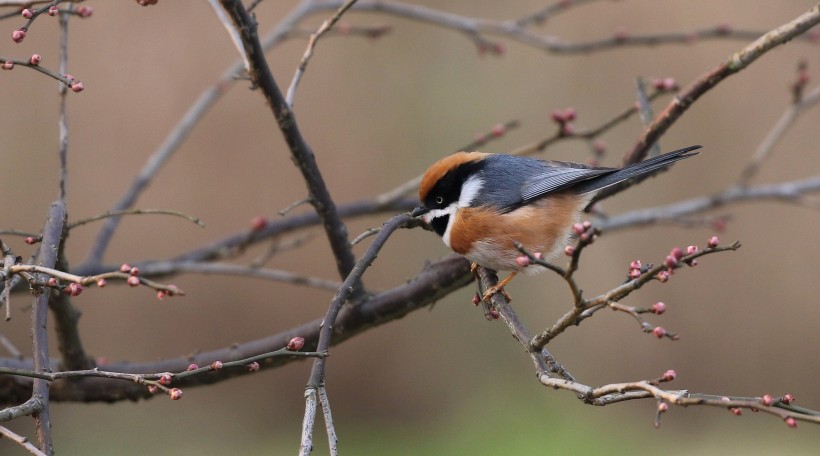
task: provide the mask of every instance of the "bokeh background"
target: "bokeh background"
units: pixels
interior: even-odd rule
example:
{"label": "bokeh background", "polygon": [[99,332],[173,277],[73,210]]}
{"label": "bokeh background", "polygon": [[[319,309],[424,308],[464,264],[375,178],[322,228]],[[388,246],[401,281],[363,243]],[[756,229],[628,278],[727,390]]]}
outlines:
{"label": "bokeh background", "polygon": [[[296,115],[338,203],[366,198],[404,182],[497,123],[515,119],[523,125],[483,150],[500,153],[552,134],[551,110],[572,107],[578,111],[577,128],[596,126],[635,102],[635,78],[673,77],[685,85],[748,43],[729,39],[558,56],[502,38],[504,56],[483,55],[459,32],[386,15],[353,11],[342,20],[349,25],[393,27],[383,38],[329,37],[321,41],[296,96]],[[657,431],[652,426],[655,402],[642,401],[597,408],[584,406],[568,392],[547,390],[536,382],[530,361],[502,322],[489,322],[470,303],[472,285],[433,306],[334,346],[326,380],[344,454],[817,454],[820,432],[806,423],[794,431],[774,417],[709,408],[671,409]],[[653,284],[627,298],[631,306],[666,301],[670,310],[652,321],[682,335],[676,343],[642,334],[629,316],[605,311],[551,343],[553,352],[580,381],[593,385],[654,377],[672,367],[680,374],[672,387],[717,394],[795,394],[799,405],[820,409],[818,230],[819,212],[795,205],[755,201],[719,210],[732,217],[720,239],[744,243],[739,252],[710,256],[664,285]],[[72,221],[108,210],[192,102],[237,59],[237,52],[206,1],[164,1],[147,9],[130,2],[87,1],[94,16],[70,23],[70,70],[85,83],[86,91],[69,97],[70,144],[68,206]],[[172,208],[203,218],[205,230],[170,216],[127,217],[105,257],[109,263],[166,258],[247,227],[254,215],[270,216],[305,196],[305,188],[262,98],[241,81],[209,112],[137,204],[144,208]],[[181,402],[161,397],[138,403],[53,405],[55,447],[60,454],[293,454],[297,451],[309,363],[302,362],[213,386],[187,389]],[[80,325],[89,354],[111,360],[151,360],[212,349],[265,336],[325,314],[331,293],[251,279],[187,275],[173,279],[189,296],[159,302],[149,290],[114,286],[88,290],[73,302],[84,313]],[[702,98],[662,139],[663,150],[703,143],[704,154],[603,204],[610,214],[718,192],[734,183],[743,165],[788,105],[798,60],[805,59],[815,81],[820,65],[820,47],[803,39],[773,51]],[[19,67],[1,75],[0,228],[38,231],[58,187],[56,82]],[[540,31],[574,42],[610,37],[619,27],[636,34],[688,31],[722,25],[767,32],[804,12],[815,2],[796,0],[631,0],[592,2],[541,25]],[[590,295],[606,290],[621,281],[631,260],[659,261],[673,245],[704,244],[713,229],[657,226],[605,235],[586,253],[579,279]],[[779,182],[819,174],[820,109],[800,117],[753,183]],[[426,261],[448,253],[429,231],[398,232],[364,279],[370,288],[388,289],[412,277]],[[533,330],[544,327],[569,308],[569,296],[560,280],[547,274],[513,281],[514,306]],[[544,6],[544,1],[413,1],[445,11],[492,20],[516,19]],[[57,67],[57,20],[41,18],[21,45],[5,39],[0,55],[21,58],[39,52],[46,67]],[[271,266],[336,279],[326,242],[319,232],[305,248],[273,259]],[[287,87],[307,41],[291,39],[267,53],[280,86]],[[0,328],[23,352],[29,352],[29,302],[22,294],[13,299],[13,319]],[[634,118],[603,137],[610,150],[604,164],[617,165],[643,128]],[[261,32],[270,31],[298,2],[268,0],[256,9]],[[71,263],[82,262],[100,224],[72,230],[67,249]],[[590,154],[583,142],[562,142],[540,156],[584,162]],[[381,223],[386,215],[349,221],[352,236]],[[0,21],[0,36],[8,37],[23,19]],[[32,251],[20,239],[5,237],[19,255]],[[10,427],[31,436],[31,420],[16,420]],[[326,15],[314,15],[299,28],[314,31]],[[321,427],[317,429],[315,454],[326,454]],[[2,454],[24,454],[18,447],[0,441]]]}

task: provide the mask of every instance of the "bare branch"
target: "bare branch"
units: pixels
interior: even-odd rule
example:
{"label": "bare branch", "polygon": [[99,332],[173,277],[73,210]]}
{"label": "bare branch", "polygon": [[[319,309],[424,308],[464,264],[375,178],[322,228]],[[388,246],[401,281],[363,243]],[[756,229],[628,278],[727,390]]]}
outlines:
{"label": "bare branch", "polygon": [[[321,218],[335,258],[340,276],[347,277],[354,266],[355,260],[348,241],[347,229],[337,213],[336,206],[329,193],[310,147],[302,136],[292,111],[281,93],[264,56],[264,51],[258,37],[255,19],[251,19],[240,0],[221,0],[221,4],[228,14],[242,37],[244,50],[251,64],[250,77],[255,86],[259,87],[273,112],[279,127],[288,145],[295,163],[302,173],[309,192],[312,204]],[[356,290],[361,289],[361,283],[352,284]]]}

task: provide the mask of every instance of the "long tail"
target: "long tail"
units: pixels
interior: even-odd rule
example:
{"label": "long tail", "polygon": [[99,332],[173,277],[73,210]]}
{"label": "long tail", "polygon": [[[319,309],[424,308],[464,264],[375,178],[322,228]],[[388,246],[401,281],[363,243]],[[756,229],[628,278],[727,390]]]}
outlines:
{"label": "long tail", "polygon": [[699,145],[694,145],[678,150],[660,155],[623,168],[611,173],[587,181],[583,184],[577,187],[578,194],[582,194],[600,190],[630,179],[641,176],[650,174],[668,166],[677,161],[685,159],[699,154],[699,152],[690,152],[703,147]]}

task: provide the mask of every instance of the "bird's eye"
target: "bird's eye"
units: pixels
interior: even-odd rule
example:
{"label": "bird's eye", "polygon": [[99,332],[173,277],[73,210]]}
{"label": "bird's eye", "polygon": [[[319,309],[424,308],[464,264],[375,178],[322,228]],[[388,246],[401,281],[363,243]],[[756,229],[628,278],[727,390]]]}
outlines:
{"label": "bird's eye", "polygon": [[444,200],[445,199],[441,196],[436,196],[435,199],[436,204],[443,204]]}

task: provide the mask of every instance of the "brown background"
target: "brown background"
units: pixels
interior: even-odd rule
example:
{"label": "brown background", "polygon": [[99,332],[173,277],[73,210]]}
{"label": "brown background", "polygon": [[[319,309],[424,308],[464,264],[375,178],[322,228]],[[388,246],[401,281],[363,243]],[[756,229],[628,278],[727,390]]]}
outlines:
{"label": "brown background", "polygon": [[[551,134],[550,111],[571,106],[579,112],[577,127],[595,127],[635,101],[634,79],[672,76],[685,85],[747,43],[728,39],[681,45],[630,48],[585,55],[556,56],[507,40],[505,56],[478,55],[473,44],[458,32],[378,14],[350,13],[343,21],[359,25],[390,25],[394,31],[380,40],[335,37],[322,40],[296,97],[296,115],[338,202],[361,199],[404,182],[496,123],[518,118],[524,125],[483,150],[500,153]],[[585,407],[568,393],[546,390],[535,382],[530,362],[501,322],[488,323],[470,303],[471,286],[436,305],[334,347],[326,381],[345,454],[417,453],[456,454],[582,453],[679,454],[809,454],[820,445],[818,429],[806,423],[792,431],[775,418],[746,413],[738,419],[721,409],[672,409],[658,432],[652,428],[654,403],[646,401],[601,408]],[[741,251],[704,258],[699,267],[677,274],[666,286],[652,284],[626,301],[633,306],[665,300],[670,311],[652,321],[682,335],[678,342],[644,336],[628,316],[606,312],[556,339],[552,350],[577,378],[589,384],[637,380],[674,368],[680,373],[673,387],[718,394],[756,395],[793,393],[803,406],[820,409],[818,337],[817,210],[760,201],[719,211],[733,216],[721,239],[743,241]],[[238,56],[207,2],[166,1],[147,9],[130,2],[86,2],[95,9],[92,19],[71,21],[70,69],[86,86],[85,93],[69,96],[70,151],[68,208],[72,220],[106,211],[121,196],[135,174],[188,107]],[[110,263],[168,257],[243,228],[254,215],[272,216],[306,193],[263,99],[240,81],[205,118],[139,201],[140,208],[171,208],[199,216],[208,224],[205,230],[171,217],[149,216],[126,218],[105,259]],[[308,362],[210,387],[188,389],[179,403],[162,398],[137,404],[54,406],[55,449],[62,454],[220,454],[293,454],[297,448]],[[256,280],[190,275],[173,279],[189,296],[160,302],[147,289],[90,289],[77,299],[87,351],[110,360],[149,360],[216,348],[270,334],[324,314],[331,293]],[[662,140],[663,150],[703,143],[704,154],[604,204],[612,214],[719,191],[733,183],[743,164],[787,106],[797,61],[805,57],[814,76],[820,64],[817,45],[799,41],[773,51],[702,98]],[[0,227],[37,231],[58,191],[56,82],[19,67],[1,74]],[[541,29],[573,42],[609,37],[620,25],[637,34],[700,29],[726,22],[738,28],[766,31],[794,18],[814,3],[806,1],[632,1],[594,3],[553,19]],[[618,284],[632,259],[659,261],[673,245],[703,244],[712,230],[661,226],[605,235],[585,256],[580,282],[591,295]],[[443,256],[447,249],[430,233],[417,230],[398,233],[365,278],[368,286],[385,290],[413,276],[427,259]],[[754,183],[778,182],[817,174],[820,112],[816,108],[796,123]],[[569,306],[567,291],[556,278],[546,275],[513,281],[514,305],[533,329],[549,324]],[[57,65],[57,20],[43,17],[19,46],[5,39],[0,54],[20,58],[38,51],[49,68]],[[451,12],[490,19],[516,18],[543,6],[542,2],[452,2],[415,2]],[[334,279],[335,269],[320,233],[305,249],[276,258],[270,265]],[[295,38],[267,54],[280,86],[287,86],[306,44]],[[642,129],[635,118],[604,137],[611,151],[605,162],[615,166]],[[13,301],[15,318],[0,330],[28,353],[28,301],[20,294]],[[72,230],[68,251],[73,264],[81,263],[99,224]],[[296,2],[266,1],[256,10],[262,32],[268,31]],[[542,156],[583,162],[588,156],[585,144],[565,141]],[[380,223],[386,216],[350,222],[352,236]],[[0,35],[6,38],[23,20],[5,20]],[[27,255],[31,247],[6,236],[18,254]],[[18,419],[12,429],[28,433],[32,424]],[[304,30],[317,28],[322,15],[312,17]]]}

